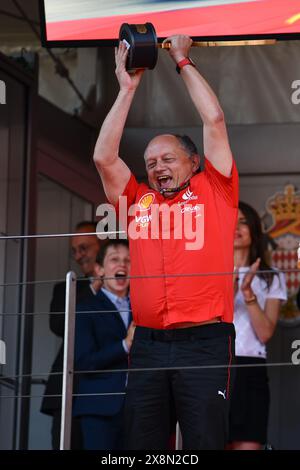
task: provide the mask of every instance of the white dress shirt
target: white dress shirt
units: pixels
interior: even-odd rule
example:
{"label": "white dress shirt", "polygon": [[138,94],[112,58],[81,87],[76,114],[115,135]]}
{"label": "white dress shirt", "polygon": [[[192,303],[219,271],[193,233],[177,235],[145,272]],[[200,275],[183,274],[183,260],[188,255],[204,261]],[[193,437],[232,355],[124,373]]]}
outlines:
{"label": "white dress shirt", "polygon": [[[130,307],[129,301],[129,297],[128,296],[124,297],[120,297],[116,295],[104,288],[101,288],[102,291],[115,306],[119,313],[126,329],[127,330],[129,325]],[[127,354],[129,351],[125,340],[124,338],[122,342],[124,350],[125,350]]]}
{"label": "white dress shirt", "polygon": [[[246,273],[251,268],[247,267],[241,267],[239,270],[239,288],[234,301],[234,322],[236,333],[235,347],[237,356],[246,356],[262,358],[266,358],[266,348],[265,344],[260,342],[252,326],[250,317],[248,311],[247,306],[244,301],[243,295],[240,289],[244,277]],[[279,275],[275,275],[269,289],[268,289],[265,281],[256,275],[253,279],[251,285],[253,292],[257,297],[257,301],[261,309],[264,310],[265,304],[267,299],[271,298],[283,300],[283,301],[287,299],[287,293],[285,277],[283,273],[276,273]]]}

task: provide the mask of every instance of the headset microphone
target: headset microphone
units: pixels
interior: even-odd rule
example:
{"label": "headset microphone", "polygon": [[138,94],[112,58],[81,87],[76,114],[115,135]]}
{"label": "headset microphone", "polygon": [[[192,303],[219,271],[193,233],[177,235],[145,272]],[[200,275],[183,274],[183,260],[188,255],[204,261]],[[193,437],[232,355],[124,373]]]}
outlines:
{"label": "headset microphone", "polygon": [[164,188],[158,191],[163,195],[166,193],[168,193],[179,192],[187,187],[188,187],[190,181],[189,180],[182,185],[178,187],[174,188]]}

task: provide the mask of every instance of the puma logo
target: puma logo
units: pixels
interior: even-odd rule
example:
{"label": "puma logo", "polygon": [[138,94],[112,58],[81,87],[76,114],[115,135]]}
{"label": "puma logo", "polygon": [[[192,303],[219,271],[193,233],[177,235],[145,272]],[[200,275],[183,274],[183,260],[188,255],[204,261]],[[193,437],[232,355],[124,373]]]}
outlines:
{"label": "puma logo", "polygon": [[224,396],[223,397],[225,400],[226,398],[226,390],[223,391],[225,392],[223,392],[219,390],[218,391],[218,395]]}

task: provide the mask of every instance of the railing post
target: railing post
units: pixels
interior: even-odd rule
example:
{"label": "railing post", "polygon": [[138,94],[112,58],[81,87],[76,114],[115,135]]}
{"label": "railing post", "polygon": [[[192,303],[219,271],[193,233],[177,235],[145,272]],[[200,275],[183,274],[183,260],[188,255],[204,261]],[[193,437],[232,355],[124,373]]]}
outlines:
{"label": "railing post", "polygon": [[76,274],[71,271],[66,274],[66,287],[65,310],[64,348],[63,371],[62,397],[61,418],[60,450],[69,450],[71,446],[71,434],[72,412],[73,390],[73,379],[74,357],[75,324],[76,294]]}
{"label": "railing post", "polygon": [[182,450],[182,437],[178,421],[176,424],[176,435],[175,446],[175,450]]}

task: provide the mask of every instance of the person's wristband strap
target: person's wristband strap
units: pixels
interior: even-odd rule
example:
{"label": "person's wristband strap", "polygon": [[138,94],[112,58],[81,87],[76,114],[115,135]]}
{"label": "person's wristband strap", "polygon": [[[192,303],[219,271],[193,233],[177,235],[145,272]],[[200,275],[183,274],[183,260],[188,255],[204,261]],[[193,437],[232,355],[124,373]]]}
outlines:
{"label": "person's wristband strap", "polygon": [[177,63],[176,69],[177,73],[181,74],[180,73],[182,68],[187,65],[193,65],[191,66],[196,67],[195,63],[188,57],[186,57]]}

